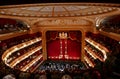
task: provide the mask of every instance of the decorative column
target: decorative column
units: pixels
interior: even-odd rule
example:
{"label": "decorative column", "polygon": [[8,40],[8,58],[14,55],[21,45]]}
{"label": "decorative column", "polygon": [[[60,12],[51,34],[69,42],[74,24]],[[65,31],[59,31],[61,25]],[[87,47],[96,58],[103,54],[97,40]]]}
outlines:
{"label": "decorative column", "polygon": [[85,51],[84,49],[85,45],[85,37],[86,33],[85,35],[86,32],[85,31],[81,31],[82,33],[82,42],[80,43],[82,43],[81,56],[81,61],[84,61]]}
{"label": "decorative column", "polygon": [[42,44],[43,50],[42,48],[43,54],[43,60],[47,60],[47,56],[46,47],[46,30],[44,28],[42,31]]}

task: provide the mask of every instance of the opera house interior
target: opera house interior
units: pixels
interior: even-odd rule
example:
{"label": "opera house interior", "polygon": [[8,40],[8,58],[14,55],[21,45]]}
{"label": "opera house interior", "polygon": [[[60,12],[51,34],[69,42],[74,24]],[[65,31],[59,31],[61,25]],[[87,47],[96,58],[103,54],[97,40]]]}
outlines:
{"label": "opera house interior", "polygon": [[35,3],[37,4],[3,5],[0,6],[0,78],[3,79],[120,79],[120,4],[110,3]]}

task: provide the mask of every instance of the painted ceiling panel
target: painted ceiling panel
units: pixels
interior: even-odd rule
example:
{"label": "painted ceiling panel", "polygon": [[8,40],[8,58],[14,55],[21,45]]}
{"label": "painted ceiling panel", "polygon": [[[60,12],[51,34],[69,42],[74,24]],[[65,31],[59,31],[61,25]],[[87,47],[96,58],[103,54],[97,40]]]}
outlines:
{"label": "painted ceiling panel", "polygon": [[51,5],[45,4],[44,5],[38,4],[40,5],[36,5],[32,6],[34,5],[19,6],[19,4],[16,8],[16,6],[8,7],[3,7],[5,8],[0,7],[0,13],[1,15],[5,15],[20,16],[30,16],[28,17],[32,16],[37,17],[39,16],[44,17],[48,16],[46,17],[57,17],[72,16],[84,16],[97,15],[111,12],[115,11],[119,9],[118,7],[114,7],[102,6],[102,4],[100,5],[90,5],[88,4],[84,5],[78,4],[80,5],[76,4],[66,4],[68,5],[64,4],[59,4],[61,5],[55,4],[49,4]]}

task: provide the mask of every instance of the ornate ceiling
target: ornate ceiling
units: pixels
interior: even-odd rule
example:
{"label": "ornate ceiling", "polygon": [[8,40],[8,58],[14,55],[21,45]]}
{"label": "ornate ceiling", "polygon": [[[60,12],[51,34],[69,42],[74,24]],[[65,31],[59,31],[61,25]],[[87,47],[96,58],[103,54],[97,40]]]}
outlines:
{"label": "ornate ceiling", "polygon": [[96,15],[106,13],[112,12],[118,10],[118,8],[116,7],[109,7],[105,5],[104,7],[103,4],[96,5],[92,5],[88,4],[87,5],[79,4],[64,4],[60,3],[62,4],[44,4],[28,5],[24,5],[20,6],[22,5],[14,6],[16,5],[4,7],[0,7],[0,14],[3,15],[21,16],[24,17],[63,17],[78,16],[83,16]]}

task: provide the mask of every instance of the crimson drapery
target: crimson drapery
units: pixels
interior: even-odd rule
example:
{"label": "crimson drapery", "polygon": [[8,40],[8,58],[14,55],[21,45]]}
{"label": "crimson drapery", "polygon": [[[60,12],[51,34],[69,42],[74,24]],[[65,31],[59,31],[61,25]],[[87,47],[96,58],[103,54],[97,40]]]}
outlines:
{"label": "crimson drapery", "polygon": [[[75,59],[80,59],[81,53],[81,35],[82,35],[80,31],[65,31],[68,35],[67,39],[60,39],[59,37],[59,33],[61,33],[61,31],[56,32],[58,31],[49,31],[46,33],[47,43],[47,54],[49,59]],[[62,57],[60,58],[60,55],[62,55]],[[61,41],[62,43],[63,44],[60,43]],[[66,56],[67,54],[67,58]],[[66,42],[68,43],[65,43]],[[62,51],[62,54],[61,53]],[[68,53],[65,53],[66,52]]]}

